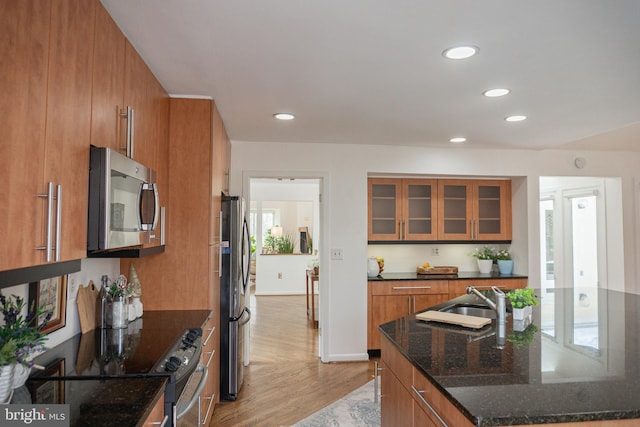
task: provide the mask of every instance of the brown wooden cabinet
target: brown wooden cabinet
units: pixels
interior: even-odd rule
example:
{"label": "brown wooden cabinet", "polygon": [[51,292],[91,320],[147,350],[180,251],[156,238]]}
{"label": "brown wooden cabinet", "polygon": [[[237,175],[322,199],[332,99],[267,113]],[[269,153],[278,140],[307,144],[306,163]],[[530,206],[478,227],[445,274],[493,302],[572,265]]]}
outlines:
{"label": "brown wooden cabinet", "polygon": [[218,394],[220,382],[219,373],[219,339],[219,334],[216,325],[217,323],[212,315],[208,320],[203,329],[203,340],[201,365],[206,366],[208,370],[207,384],[206,384],[201,397],[201,425],[207,426],[211,418]]}
{"label": "brown wooden cabinet", "polygon": [[[87,211],[87,186],[86,169],[88,165],[90,126],[93,45],[85,41],[93,39],[95,3],[81,0],[61,0],[55,3],[32,1],[3,3],[1,44],[3,55],[0,72],[0,87],[3,94],[0,104],[0,112],[7,126],[3,131],[4,139],[0,149],[1,164],[0,178],[5,184],[0,195],[5,202],[0,209],[0,231],[4,240],[0,254],[0,271],[42,264],[50,262],[80,259],[86,256],[87,217],[77,213]],[[43,255],[49,251],[37,249],[46,245],[49,229],[51,237],[48,245],[51,255],[50,261]],[[53,197],[48,204],[47,197],[36,197],[49,191],[49,183],[53,184]],[[52,207],[48,216],[48,205]]]}
{"label": "brown wooden cabinet", "polygon": [[381,342],[382,376],[381,427],[414,426],[418,427],[443,425],[442,421],[451,426],[470,427],[474,425],[419,371],[399,352],[387,338],[383,337]]}
{"label": "brown wooden cabinet", "polygon": [[436,229],[437,220],[436,215],[437,186],[435,180],[423,179],[407,179],[369,178],[368,183],[368,210],[369,214],[368,225],[368,239],[372,241],[417,240],[433,240],[437,238]]}
{"label": "brown wooden cabinet", "polygon": [[380,349],[380,335],[378,329],[379,325],[408,315],[446,301],[448,297],[448,282],[444,280],[417,280],[413,281],[368,281],[368,337],[367,341],[368,349]]}
{"label": "brown wooden cabinet", "polygon": [[368,178],[368,241],[507,241],[511,239],[511,181],[507,180],[422,179]]}
{"label": "brown wooden cabinet", "polygon": [[219,385],[219,300],[220,292],[219,261],[220,241],[219,230],[221,194],[223,190],[224,177],[229,168],[228,157],[220,159],[221,153],[227,149],[229,143],[224,126],[213,101],[204,99],[186,99],[172,98],[169,102],[170,117],[169,148],[168,158],[170,171],[168,190],[172,209],[168,210],[166,223],[167,241],[165,252],[135,260],[122,260],[121,271],[128,271],[129,262],[133,262],[143,286],[142,299],[146,310],[180,310],[201,309],[212,310],[212,315],[203,331],[205,339],[214,330],[204,350],[209,366],[209,382],[202,399],[210,417],[219,397],[217,392]]}
{"label": "brown wooden cabinet", "polygon": [[479,289],[488,289],[494,286],[504,289],[510,289],[525,288],[528,283],[528,278],[500,278],[498,279],[482,279],[466,280],[462,279],[449,281],[449,299],[451,299],[466,294],[466,290],[468,286],[473,286]]}
{"label": "brown wooden cabinet", "polygon": [[166,423],[163,425],[168,425],[168,416],[164,416],[164,393],[161,393],[158,399],[151,410],[149,414],[142,424],[143,427],[147,427],[160,426],[164,422]]}
{"label": "brown wooden cabinet", "polygon": [[455,240],[472,241],[495,240],[511,240],[511,180],[463,180],[453,179],[451,180],[438,180],[438,240]]}

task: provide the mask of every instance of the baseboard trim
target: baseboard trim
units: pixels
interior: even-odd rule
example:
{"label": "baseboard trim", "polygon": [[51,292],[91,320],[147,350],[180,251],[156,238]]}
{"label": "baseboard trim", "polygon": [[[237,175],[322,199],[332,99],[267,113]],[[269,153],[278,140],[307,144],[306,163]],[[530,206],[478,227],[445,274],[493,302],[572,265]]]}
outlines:
{"label": "baseboard trim", "polygon": [[364,353],[342,354],[333,354],[328,356],[327,360],[322,361],[326,363],[339,362],[355,362],[368,361],[369,357],[368,353]]}

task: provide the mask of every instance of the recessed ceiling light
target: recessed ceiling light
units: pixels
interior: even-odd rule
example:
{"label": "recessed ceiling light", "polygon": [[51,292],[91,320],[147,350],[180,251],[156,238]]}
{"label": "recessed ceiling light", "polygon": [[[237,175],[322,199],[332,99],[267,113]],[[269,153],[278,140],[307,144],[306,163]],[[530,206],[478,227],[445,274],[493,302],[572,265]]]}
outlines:
{"label": "recessed ceiling light", "polygon": [[464,137],[454,137],[449,140],[452,143],[461,143],[466,142],[466,138]]}
{"label": "recessed ceiling light", "polygon": [[499,97],[504,96],[510,93],[510,89],[501,88],[498,88],[494,89],[486,90],[483,94],[484,96],[489,97]]}
{"label": "recessed ceiling light", "polygon": [[449,59],[465,59],[475,55],[479,52],[479,48],[475,46],[469,45],[467,46],[458,46],[449,48],[442,52],[443,56]]}
{"label": "recessed ceiling light", "polygon": [[276,119],[281,120],[292,120],[296,117],[292,114],[288,113],[277,113],[273,115]]}
{"label": "recessed ceiling light", "polygon": [[521,121],[526,120],[527,117],[523,115],[514,115],[505,118],[505,121],[510,122],[517,122]]}

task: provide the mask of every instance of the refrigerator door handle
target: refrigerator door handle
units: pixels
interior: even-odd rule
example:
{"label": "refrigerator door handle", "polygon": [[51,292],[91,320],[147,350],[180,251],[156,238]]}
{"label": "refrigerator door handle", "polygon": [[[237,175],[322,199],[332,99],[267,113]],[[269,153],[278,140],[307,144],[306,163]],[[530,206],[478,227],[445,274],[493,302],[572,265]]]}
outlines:
{"label": "refrigerator door handle", "polygon": [[246,218],[243,218],[243,236],[242,243],[243,249],[242,253],[246,256],[246,265],[243,264],[242,269],[243,289],[243,293],[245,293],[249,282],[250,269],[251,257],[251,243],[249,230]]}
{"label": "refrigerator door handle", "polygon": [[[249,308],[247,307],[245,307],[243,311],[243,315],[246,311],[247,314],[246,319],[243,320],[241,319],[239,323],[239,326],[242,326],[246,324],[250,321],[251,317],[251,312]],[[244,316],[241,315],[240,317],[242,318]]]}
{"label": "refrigerator door handle", "polygon": [[[230,322],[238,322],[239,326],[241,326],[247,323],[251,318],[251,312],[249,308],[245,306],[239,316],[231,317],[229,319]],[[246,319],[242,319],[245,317],[245,313],[247,313],[247,315]]]}

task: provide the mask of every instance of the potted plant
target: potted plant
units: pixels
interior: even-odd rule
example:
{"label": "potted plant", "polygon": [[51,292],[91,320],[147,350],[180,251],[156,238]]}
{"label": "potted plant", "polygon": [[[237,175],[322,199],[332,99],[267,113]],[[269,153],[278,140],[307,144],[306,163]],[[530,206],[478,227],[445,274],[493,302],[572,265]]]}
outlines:
{"label": "potted plant", "polygon": [[532,307],[538,304],[533,288],[525,288],[517,289],[507,292],[507,296],[511,302],[512,310],[512,315],[514,323],[514,330],[523,330],[531,323],[532,311]]}
{"label": "potted plant", "polygon": [[504,249],[503,249],[496,252],[495,257],[496,262],[497,260],[498,267],[501,275],[511,275],[513,272],[513,261],[510,252]]}
{"label": "potted plant", "polygon": [[[45,311],[43,306],[35,310],[31,309],[24,318],[22,313],[26,303],[24,299],[13,295],[8,298],[0,293],[0,307],[3,317],[4,323],[0,328],[0,403],[6,403],[12,389],[21,386],[14,381],[14,372],[19,369],[25,368],[29,371],[33,365],[31,354],[43,350],[46,337],[41,331],[52,316],[52,311]],[[43,322],[38,326],[37,321],[42,315],[46,315]],[[26,375],[19,375],[25,379]]]}
{"label": "potted plant", "polygon": [[494,260],[495,255],[493,250],[495,249],[485,246],[481,249],[476,248],[472,256],[477,259],[478,268],[481,274],[487,274],[491,272],[492,267]]}

